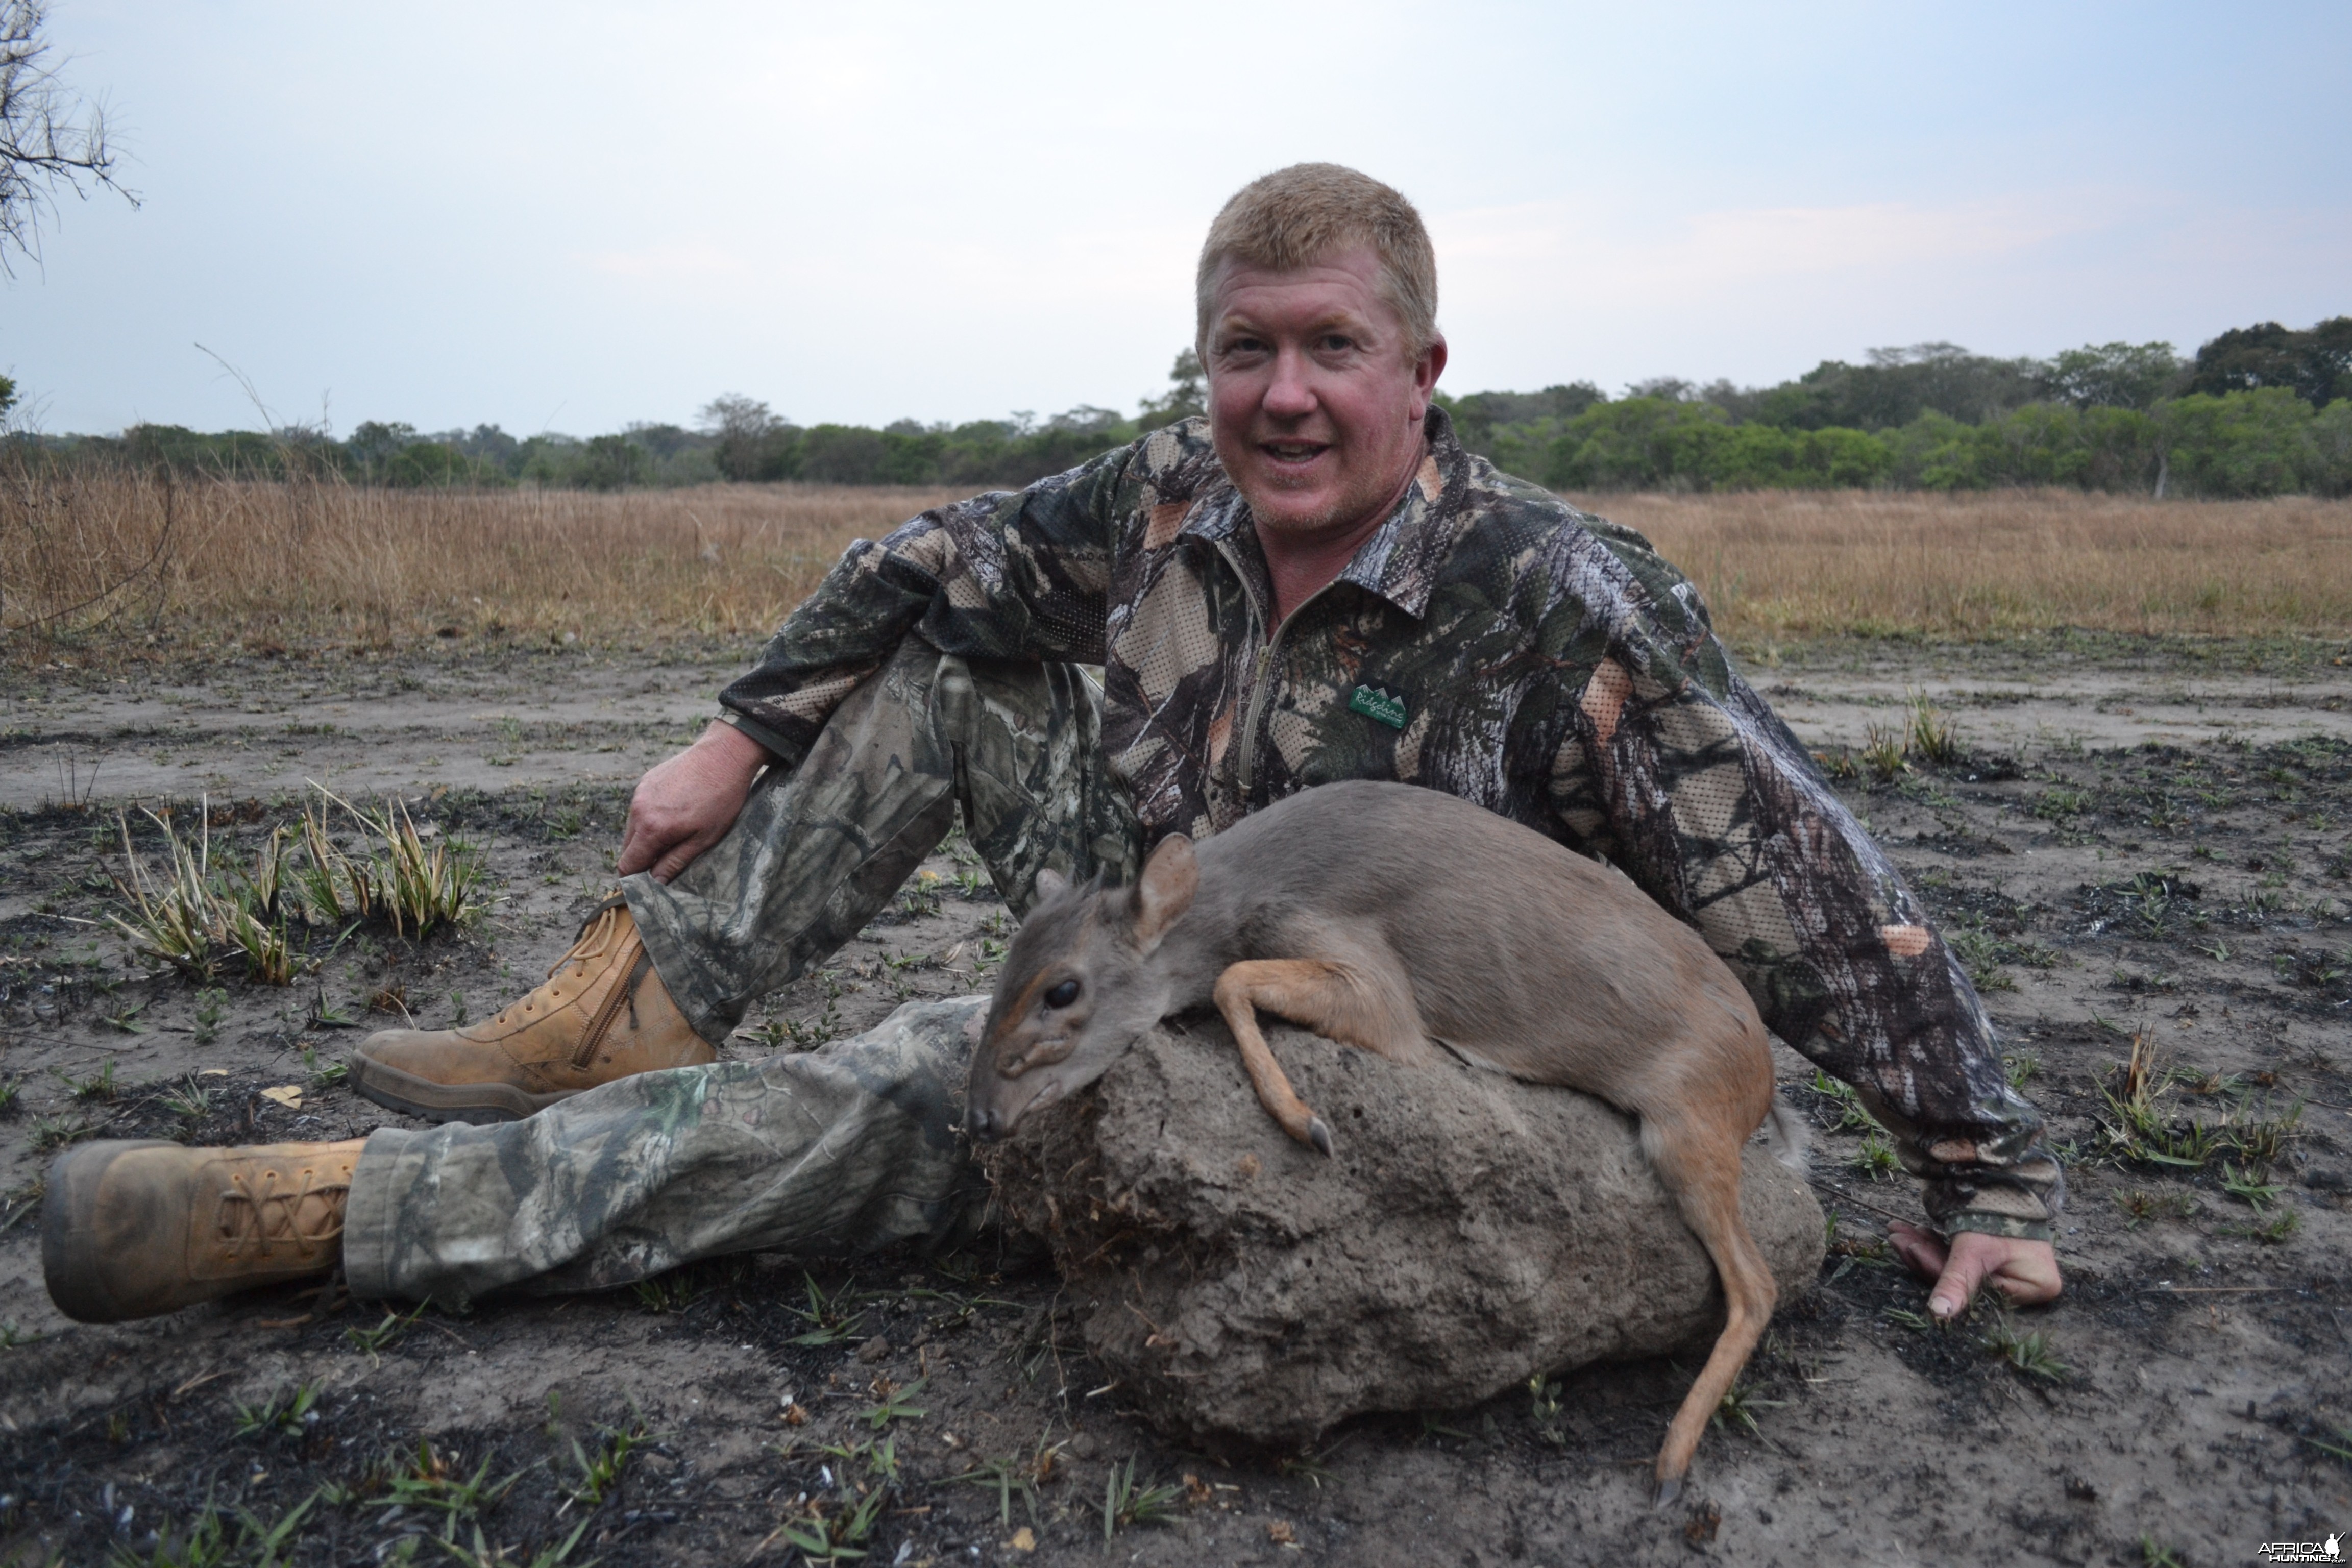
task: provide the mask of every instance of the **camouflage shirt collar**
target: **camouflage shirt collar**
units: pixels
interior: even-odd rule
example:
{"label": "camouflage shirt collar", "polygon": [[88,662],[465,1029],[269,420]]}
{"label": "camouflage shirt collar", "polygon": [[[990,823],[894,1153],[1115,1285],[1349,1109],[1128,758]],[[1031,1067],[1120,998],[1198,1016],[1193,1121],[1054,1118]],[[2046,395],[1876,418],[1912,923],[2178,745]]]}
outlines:
{"label": "camouflage shirt collar", "polygon": [[[1427,451],[1415,479],[1378,530],[1362,543],[1335,580],[1351,583],[1382,598],[1417,619],[1423,615],[1442,563],[1450,549],[1454,531],[1443,498],[1467,461],[1444,410],[1433,402],[1423,420]],[[1178,534],[1212,542],[1233,540],[1256,553],[1247,504],[1220,469],[1215,481],[1188,514]]]}

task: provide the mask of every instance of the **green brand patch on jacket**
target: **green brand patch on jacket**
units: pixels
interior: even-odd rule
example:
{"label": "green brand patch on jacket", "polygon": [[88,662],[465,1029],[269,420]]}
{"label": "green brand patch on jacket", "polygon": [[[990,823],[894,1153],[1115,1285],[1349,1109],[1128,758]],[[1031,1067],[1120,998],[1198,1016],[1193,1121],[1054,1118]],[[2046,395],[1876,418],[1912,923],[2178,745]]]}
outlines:
{"label": "green brand patch on jacket", "polygon": [[1383,687],[1370,685],[1357,685],[1349,696],[1349,706],[1351,710],[1398,730],[1403,729],[1408,720],[1407,707],[1402,698]]}

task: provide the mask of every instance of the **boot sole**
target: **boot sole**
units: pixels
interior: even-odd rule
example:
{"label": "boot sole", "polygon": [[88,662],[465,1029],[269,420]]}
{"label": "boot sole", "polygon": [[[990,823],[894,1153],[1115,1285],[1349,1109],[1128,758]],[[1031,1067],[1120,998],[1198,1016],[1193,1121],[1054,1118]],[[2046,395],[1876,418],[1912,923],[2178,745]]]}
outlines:
{"label": "boot sole", "polygon": [[434,1121],[485,1125],[520,1120],[580,1091],[572,1090],[534,1095],[507,1083],[440,1084],[354,1054],[351,1079],[359,1095],[386,1109]]}

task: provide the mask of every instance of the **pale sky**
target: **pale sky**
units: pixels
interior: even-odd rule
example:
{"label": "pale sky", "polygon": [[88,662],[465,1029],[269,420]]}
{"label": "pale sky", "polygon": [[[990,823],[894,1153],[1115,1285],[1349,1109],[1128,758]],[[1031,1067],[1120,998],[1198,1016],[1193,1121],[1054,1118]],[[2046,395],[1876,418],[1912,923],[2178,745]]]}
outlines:
{"label": "pale sky", "polygon": [[1201,236],[1222,200],[1255,174],[1307,158],[1349,163],[1404,190],[1435,235],[1452,392],[1672,375],[1767,384],[1876,345],[1949,339],[1983,353],[2043,354],[2084,342],[2169,340],[2185,352],[2225,328],[2271,318],[2299,327],[2352,306],[2352,4],[1588,5],[1195,4],[1167,5],[436,3],[367,5],[218,0],[55,0],[50,29],[78,88],[106,99],[142,207],[68,198],[0,295],[0,360],[46,430],[109,432],[142,419],[221,429],[261,423],[246,394],[197,343],[237,367],[278,420],[382,420],[597,434],[635,419],[688,423],[713,395],[740,391],[802,422],[966,419],[1093,403],[1130,412],[1191,337],[1190,274]]}

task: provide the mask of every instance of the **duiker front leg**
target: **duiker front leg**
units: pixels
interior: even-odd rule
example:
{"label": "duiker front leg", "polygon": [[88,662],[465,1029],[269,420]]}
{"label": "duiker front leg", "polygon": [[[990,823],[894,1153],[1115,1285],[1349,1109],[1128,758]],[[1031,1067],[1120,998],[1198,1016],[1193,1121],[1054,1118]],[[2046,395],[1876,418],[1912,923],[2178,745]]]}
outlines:
{"label": "duiker front leg", "polygon": [[1255,1017],[1258,1006],[1341,1044],[1352,1045],[1400,1061],[1419,1063],[1433,1056],[1410,995],[1396,984],[1382,984],[1355,966],[1320,959],[1247,960],[1226,968],[1216,984],[1213,999],[1234,1034],[1259,1100],[1291,1137],[1328,1155],[1334,1152],[1328,1126],[1301,1101],[1266,1045]]}

